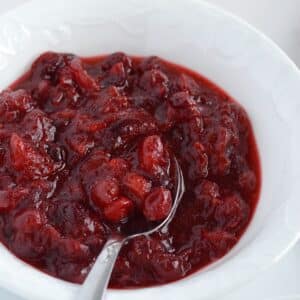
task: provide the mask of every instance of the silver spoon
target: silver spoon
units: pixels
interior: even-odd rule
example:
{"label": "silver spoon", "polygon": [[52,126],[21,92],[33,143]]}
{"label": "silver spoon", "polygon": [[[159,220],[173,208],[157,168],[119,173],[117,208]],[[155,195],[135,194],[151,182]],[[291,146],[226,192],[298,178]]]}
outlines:
{"label": "silver spoon", "polygon": [[105,292],[106,292],[108,283],[116,260],[121,249],[125,242],[130,240],[139,236],[146,236],[151,234],[161,229],[169,223],[173,218],[185,190],[185,187],[183,178],[182,171],[176,159],[174,159],[175,163],[176,170],[177,184],[177,188],[175,197],[172,208],[169,214],[166,219],[154,228],[145,232],[140,233],[131,235],[127,237],[109,238],[103,248],[101,252],[97,258],[93,266],[83,284],[79,289],[76,299],[81,300],[104,300]]}

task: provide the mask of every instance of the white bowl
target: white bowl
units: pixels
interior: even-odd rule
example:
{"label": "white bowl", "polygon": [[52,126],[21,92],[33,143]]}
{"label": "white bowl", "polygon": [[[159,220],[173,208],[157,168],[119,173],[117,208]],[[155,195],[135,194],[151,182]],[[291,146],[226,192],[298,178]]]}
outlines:
{"label": "white bowl", "polygon": [[[299,237],[300,219],[298,215],[300,211],[300,202],[298,198],[297,182],[300,182],[299,135],[300,123],[299,119],[300,107],[300,74],[296,67],[280,49],[260,33],[239,19],[206,3],[194,0],[158,0],[154,1],[128,0],[88,0],[43,1],[35,0],[0,17],[0,87],[4,88],[26,70],[34,58],[45,50],[66,51],[86,56],[113,52],[121,50],[130,54],[149,55],[155,54],[198,71],[225,89],[245,107],[253,123],[262,163],[262,192],[256,214],[244,236],[231,252],[218,262],[184,279],[171,284],[150,288],[130,290],[109,290],[108,300],[169,300],[201,300],[223,295],[243,282],[252,278],[259,272],[276,262],[292,247]],[[44,274],[17,259],[2,246],[0,252],[0,286],[31,300],[71,300],[79,287]]]}

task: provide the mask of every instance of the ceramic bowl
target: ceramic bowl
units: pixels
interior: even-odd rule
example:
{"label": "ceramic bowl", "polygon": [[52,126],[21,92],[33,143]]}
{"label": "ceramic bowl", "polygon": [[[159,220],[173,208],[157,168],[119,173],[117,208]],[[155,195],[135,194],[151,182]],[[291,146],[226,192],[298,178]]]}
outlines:
{"label": "ceramic bowl", "polygon": [[[188,67],[199,72],[223,88],[245,107],[253,124],[262,163],[262,187],[260,199],[255,215],[248,229],[234,249],[222,259],[184,279],[170,284],[151,288],[126,290],[109,290],[107,300],[114,300],[174,300],[204,300],[222,296],[229,291],[255,276],[269,266],[275,263],[295,244],[299,237],[300,220],[299,216],[300,208],[297,184],[300,180],[299,130],[300,126],[300,74],[298,69],[279,48],[262,34],[241,20],[232,15],[201,1],[191,0],[155,0],[151,1],[131,0],[76,0],[56,0],[46,1],[34,0],[0,17],[0,89],[5,88],[28,68],[35,57],[47,50],[70,52],[85,56],[109,53],[121,50],[129,54],[144,55],[158,55],[166,59]],[[22,262],[1,246],[0,251],[0,286],[31,300],[72,300],[79,286],[49,276]]]}

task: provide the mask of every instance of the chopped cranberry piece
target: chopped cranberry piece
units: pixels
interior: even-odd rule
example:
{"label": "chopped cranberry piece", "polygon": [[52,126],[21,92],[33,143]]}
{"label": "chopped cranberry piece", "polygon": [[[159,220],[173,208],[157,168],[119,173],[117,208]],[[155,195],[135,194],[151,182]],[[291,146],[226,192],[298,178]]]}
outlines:
{"label": "chopped cranberry piece", "polygon": [[129,162],[124,159],[120,158],[115,158],[110,160],[108,165],[109,165],[112,170],[113,174],[117,177],[121,177],[125,175],[125,174],[128,170],[130,166]]}
{"label": "chopped cranberry piece", "polygon": [[[217,229],[213,231],[204,231],[203,236],[205,242],[209,244],[205,245],[209,248],[209,252],[208,252],[211,259],[214,260],[222,256],[226,253],[227,249],[232,247],[236,242],[236,237],[233,235],[227,232],[220,229]],[[208,250],[207,248],[206,251]]]}
{"label": "chopped cranberry piece", "polygon": [[0,193],[0,212],[4,210],[6,210],[11,206],[11,202],[9,198],[9,193],[6,191],[1,190]]}
{"label": "chopped cranberry piece", "polygon": [[178,108],[180,108],[193,107],[197,105],[190,95],[186,92],[180,92],[173,94],[170,98],[170,102],[173,107]]}
{"label": "chopped cranberry piece", "polygon": [[55,249],[61,238],[62,238],[59,232],[52,226],[48,224],[42,227],[40,231],[41,244],[45,246],[46,249]]}
{"label": "chopped cranberry piece", "polygon": [[171,192],[165,188],[159,187],[160,188],[155,188],[146,198],[144,202],[144,205],[143,212],[146,218],[152,221],[157,221],[162,220],[166,218],[170,212],[172,207],[172,199]]}
{"label": "chopped cranberry piece", "polygon": [[94,146],[94,142],[87,137],[89,136],[82,134],[76,134],[78,135],[74,135],[71,137],[66,139],[67,142],[73,151],[74,151],[81,156],[83,156],[87,154],[89,150],[93,148]]}
{"label": "chopped cranberry piece", "polygon": [[128,217],[129,215],[133,209],[133,201],[125,197],[121,197],[107,205],[104,209],[104,214],[106,219],[112,222],[120,222]]}
{"label": "chopped cranberry piece", "polygon": [[129,105],[127,97],[120,95],[119,95],[112,97],[107,99],[107,100],[102,110],[103,113],[115,113],[123,110],[127,108],[128,108]]}
{"label": "chopped cranberry piece", "polygon": [[72,75],[73,75],[75,80],[80,87],[88,91],[93,91],[98,89],[98,87],[96,81],[90,76],[89,76],[87,72],[83,67],[79,58],[75,57],[69,62],[72,71]]}
{"label": "chopped cranberry piece", "polygon": [[24,199],[24,197],[28,196],[29,192],[29,190],[25,188],[20,187],[16,187],[16,188],[5,190],[1,190],[0,193],[0,212],[3,211],[7,211],[12,209],[16,207],[16,205]]}
{"label": "chopped cranberry piece", "polygon": [[102,79],[101,85],[105,85],[106,86],[110,84],[112,84],[116,86],[123,86],[125,83],[127,76],[125,68],[123,63],[122,62],[118,62],[111,67],[108,77],[103,80]]}
{"label": "chopped cranberry piece", "polygon": [[99,179],[93,186],[91,194],[93,202],[98,206],[101,207],[111,204],[116,198],[119,194],[119,186],[118,181],[114,178],[107,178],[105,179]]}
{"label": "chopped cranberry piece", "polygon": [[67,260],[72,261],[84,260],[88,258],[89,254],[89,250],[87,246],[83,244],[81,244],[78,240],[72,239],[60,239],[59,243],[59,247],[58,249],[61,256],[67,258]]}
{"label": "chopped cranberry piece", "polygon": [[[95,121],[85,120],[81,120],[81,122],[79,128],[81,130],[84,132],[91,133],[96,133],[100,131],[106,127],[106,126],[105,122],[101,121]],[[84,122],[87,121],[86,123]]]}
{"label": "chopped cranberry piece", "polygon": [[108,163],[110,157],[109,153],[107,153],[101,150],[97,150],[99,151],[92,152],[90,156],[82,165],[80,168],[81,174],[84,174],[84,176],[87,176],[87,174],[94,176],[98,173],[97,172],[102,165]]}
{"label": "chopped cranberry piece", "polygon": [[25,142],[21,137],[16,134],[12,134],[10,142],[10,146],[12,165],[15,169],[15,170],[19,171],[30,178],[34,179],[42,177],[46,177],[55,172],[59,167],[59,165],[55,164],[47,154],[41,154],[28,143]]}
{"label": "chopped cranberry piece", "polygon": [[248,191],[246,192],[250,192],[254,190],[255,190],[256,182],[256,177],[253,171],[249,170],[244,170],[239,177],[239,184],[243,190]]}
{"label": "chopped cranberry piece", "polygon": [[35,109],[27,114],[24,118],[22,123],[23,127],[26,131],[26,135],[30,136],[30,137],[34,143],[36,143],[45,142],[43,143],[53,142],[55,138],[56,129],[53,125],[53,124],[52,120],[47,117],[46,114],[41,111],[42,110]]}
{"label": "chopped cranberry piece", "polygon": [[150,192],[151,188],[151,182],[147,180],[146,179],[146,178],[133,172],[129,173],[127,173],[123,180],[123,183],[127,189],[131,192],[141,200],[143,200],[148,193]]}
{"label": "chopped cranberry piece", "polygon": [[14,225],[17,230],[21,230],[24,232],[31,232],[35,231],[35,229],[41,225],[42,225],[42,220],[41,216],[39,212],[35,210],[28,210],[24,212],[17,216],[14,222]]}
{"label": "chopped cranberry piece", "polygon": [[54,121],[55,125],[59,127],[62,126],[67,126],[70,122],[76,115],[76,111],[68,109],[64,109],[66,110],[63,110],[56,112],[51,115],[52,120]]}
{"label": "chopped cranberry piece", "polygon": [[18,255],[22,257],[29,258],[33,258],[43,253],[44,249],[40,239],[39,240],[40,235],[39,233],[42,227],[43,222],[41,216],[39,212],[35,210],[28,210],[15,217],[14,226],[16,232],[14,237],[13,244],[14,249]]}
{"label": "chopped cranberry piece", "polygon": [[56,78],[55,77],[57,70],[65,65],[64,58],[65,57],[61,54],[56,53],[52,52],[47,52],[43,54],[34,62],[32,67],[33,77],[50,80],[55,80]]}
{"label": "chopped cranberry piece", "polygon": [[133,261],[136,260],[137,263],[145,263],[145,261],[150,261],[150,260],[153,256],[153,254],[159,254],[164,253],[164,248],[161,242],[153,237],[146,237],[140,236],[135,239],[129,244],[128,255],[129,259]]}
{"label": "chopped cranberry piece", "polygon": [[21,90],[13,91],[8,90],[3,92],[0,95],[0,120],[3,121],[8,122],[12,122],[18,120],[24,113],[28,112],[34,108],[35,104],[30,95],[25,90]]}
{"label": "chopped cranberry piece", "polygon": [[[172,281],[181,276],[189,271],[191,267],[189,262],[185,258],[180,255],[169,253],[163,253],[159,254],[155,254],[152,260],[154,267],[154,273],[157,278],[158,282],[165,282],[165,280]],[[159,262],[158,264],[154,262]]]}
{"label": "chopped cranberry piece", "polygon": [[208,157],[202,144],[198,142],[196,142],[192,147],[189,152],[191,155],[193,159],[193,164],[190,168],[189,177],[193,180],[199,176],[203,177],[207,177],[208,173]]}
{"label": "chopped cranberry piece", "polygon": [[156,97],[163,98],[167,96],[169,90],[168,87],[168,79],[166,75],[162,72],[159,70],[154,69],[152,70],[146,71],[142,76],[140,80],[140,86],[151,95]]}
{"label": "chopped cranberry piece", "polygon": [[217,206],[215,214],[215,218],[219,225],[227,230],[233,230],[237,229],[237,227],[241,225],[245,218],[248,212],[244,203],[242,199],[239,195],[235,194],[235,195],[225,197],[221,203]]}
{"label": "chopped cranberry piece", "polygon": [[181,91],[186,91],[190,93],[191,95],[195,95],[199,94],[200,90],[200,87],[198,83],[191,77],[185,74],[180,74],[178,78],[178,89]]}
{"label": "chopped cranberry piece", "polygon": [[205,219],[211,218],[213,214],[218,206],[221,202],[220,197],[219,188],[217,184],[213,182],[207,180],[203,180],[201,184],[195,187],[195,196],[196,198],[199,202],[199,212],[201,216]]}
{"label": "chopped cranberry piece", "polygon": [[140,153],[140,158],[142,167],[147,171],[154,174],[157,174],[162,172],[162,167],[166,165],[166,160],[165,156],[164,147],[160,137],[156,135],[146,137],[141,146]]}
{"label": "chopped cranberry piece", "polygon": [[131,71],[132,65],[132,61],[130,57],[125,54],[121,52],[116,52],[118,53],[114,53],[104,58],[101,65],[103,66],[101,67],[105,70],[111,69],[114,65],[121,62],[126,70],[126,73],[128,73]]}

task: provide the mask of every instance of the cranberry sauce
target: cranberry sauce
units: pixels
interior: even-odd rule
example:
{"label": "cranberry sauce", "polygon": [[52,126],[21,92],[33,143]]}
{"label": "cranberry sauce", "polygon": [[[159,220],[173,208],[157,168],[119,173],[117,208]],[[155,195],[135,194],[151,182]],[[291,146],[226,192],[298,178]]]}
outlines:
{"label": "cranberry sauce", "polygon": [[244,110],[225,93],[200,75],[156,57],[138,58],[119,53],[103,57],[82,59],[70,54],[45,53],[34,62],[30,71],[8,89],[0,93],[0,239],[15,255],[44,272],[72,282],[82,282],[90,269],[94,260],[110,235],[129,232],[133,228],[149,228],[166,217],[170,211],[176,190],[173,157],[176,157],[183,171],[186,190],[173,220],[168,227],[148,237],[136,238],[123,247],[116,263],[110,283],[111,288],[136,287],[165,283],[182,278],[223,256],[236,244],[248,225],[258,200],[260,185],[259,158],[250,122]]}

